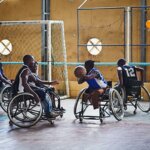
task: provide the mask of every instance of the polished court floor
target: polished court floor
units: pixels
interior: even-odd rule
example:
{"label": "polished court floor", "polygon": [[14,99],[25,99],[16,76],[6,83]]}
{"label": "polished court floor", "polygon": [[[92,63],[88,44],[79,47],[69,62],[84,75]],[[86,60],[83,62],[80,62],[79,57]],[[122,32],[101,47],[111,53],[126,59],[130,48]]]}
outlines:
{"label": "polished court floor", "polygon": [[45,121],[40,121],[34,126],[28,129],[24,129],[16,127],[17,126],[10,127],[8,123],[8,119],[6,114],[0,108],[0,150],[150,150],[150,113],[144,113],[138,110],[136,115],[133,115],[132,107],[128,109],[125,113],[125,116],[123,120],[119,122],[115,120],[113,116],[105,119],[103,124],[100,124],[99,120],[83,120],[83,124],[79,123],[79,120],[76,120],[73,114],[73,108],[75,100],[73,99],[62,100],[62,104],[67,110],[63,118],[59,118],[55,121],[53,125],[49,124],[49,122]]}

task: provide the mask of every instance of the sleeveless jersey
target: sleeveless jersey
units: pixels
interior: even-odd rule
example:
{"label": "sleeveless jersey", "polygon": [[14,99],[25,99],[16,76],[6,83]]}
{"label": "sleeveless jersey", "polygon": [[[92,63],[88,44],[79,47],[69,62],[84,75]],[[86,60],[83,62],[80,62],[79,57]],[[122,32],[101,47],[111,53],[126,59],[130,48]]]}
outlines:
{"label": "sleeveless jersey", "polygon": [[122,67],[120,67],[122,71],[123,77],[123,83],[126,87],[127,86],[131,85],[131,81],[135,80],[134,81],[136,80],[137,82],[137,76],[135,66],[131,66],[125,65]]}
{"label": "sleeveless jersey", "polygon": [[22,84],[22,80],[21,76],[23,72],[23,71],[28,70],[29,70],[30,74],[31,72],[27,65],[23,65],[20,69],[17,74],[14,82],[12,86],[13,94],[14,95],[16,95],[18,93],[24,92],[24,88]]}

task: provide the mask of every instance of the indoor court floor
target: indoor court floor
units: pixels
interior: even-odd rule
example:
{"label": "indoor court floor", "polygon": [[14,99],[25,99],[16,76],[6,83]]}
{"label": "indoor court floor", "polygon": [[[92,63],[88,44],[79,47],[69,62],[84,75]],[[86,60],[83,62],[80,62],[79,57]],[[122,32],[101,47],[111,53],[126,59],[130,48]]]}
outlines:
{"label": "indoor court floor", "polygon": [[45,121],[40,121],[34,126],[30,128],[25,129],[16,127],[17,126],[10,127],[8,123],[8,119],[5,113],[0,108],[0,150],[150,150],[150,113],[144,113],[138,110],[136,115],[133,115],[131,106],[125,113],[125,116],[123,120],[119,122],[115,120],[113,116],[105,119],[102,125],[99,120],[83,120],[83,124],[79,123],[79,120],[76,120],[73,114],[73,108],[75,100],[73,99],[62,100],[62,107],[66,108],[66,112],[62,118],[58,118],[52,126],[49,122]]}

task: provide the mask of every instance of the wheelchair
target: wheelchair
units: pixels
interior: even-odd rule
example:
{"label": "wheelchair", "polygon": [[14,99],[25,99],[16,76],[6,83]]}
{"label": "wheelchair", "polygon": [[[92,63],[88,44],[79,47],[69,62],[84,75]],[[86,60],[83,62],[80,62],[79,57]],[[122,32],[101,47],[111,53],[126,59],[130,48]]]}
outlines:
{"label": "wheelchair", "polygon": [[88,99],[85,101],[83,101],[83,94],[85,94],[87,89],[87,88],[82,89],[78,95],[75,102],[74,107],[74,114],[77,120],[78,118],[81,124],[83,121],[83,119],[89,119],[100,120],[101,123],[103,123],[104,118],[109,117],[112,115],[116,118],[115,119],[119,121],[123,119],[124,114],[123,101],[118,91],[110,87],[108,88],[107,88],[104,94],[99,97],[100,102],[99,109],[98,108],[99,114],[97,116],[93,115],[86,115],[86,112],[92,105],[89,99]]}
{"label": "wheelchair", "polygon": [[5,111],[3,112],[7,112],[7,108],[9,103],[12,98],[12,89],[10,85],[6,85],[4,86],[3,86],[0,92],[0,104],[1,108]]}
{"label": "wheelchair", "polygon": [[114,88],[119,92],[122,97],[124,105],[124,108],[126,111],[128,106],[133,106],[134,108],[133,114],[134,113],[135,115],[138,107],[142,112],[146,112],[146,113],[150,111],[150,96],[148,90],[143,86],[141,81],[133,80],[131,80],[130,83],[129,87],[120,87],[119,85],[115,85],[115,87]]}
{"label": "wheelchair", "polygon": [[52,106],[54,110],[58,110],[62,112],[62,116],[61,116],[62,118],[64,111],[65,113],[65,109],[61,106],[61,98],[60,97],[56,92],[54,87],[49,87],[45,86],[45,90],[46,88],[45,92],[48,93],[52,101]]}
{"label": "wheelchair", "polygon": [[[22,128],[26,128],[30,127],[34,125],[41,120],[46,120],[53,124],[55,119],[53,118],[47,118],[44,112],[43,106],[41,101],[37,103],[33,95],[29,93],[24,92],[16,95],[11,99],[7,105],[7,114],[10,121],[9,123],[12,127],[13,124],[17,126]],[[57,111],[60,110],[59,113],[59,115],[62,119],[64,111],[62,111],[61,106],[60,99],[59,95],[55,93],[54,89],[52,90],[46,91],[46,95],[47,99],[50,99],[50,97],[52,101],[57,102],[55,103],[55,107],[56,109],[57,107]],[[54,109],[54,108],[52,105],[53,109]]]}

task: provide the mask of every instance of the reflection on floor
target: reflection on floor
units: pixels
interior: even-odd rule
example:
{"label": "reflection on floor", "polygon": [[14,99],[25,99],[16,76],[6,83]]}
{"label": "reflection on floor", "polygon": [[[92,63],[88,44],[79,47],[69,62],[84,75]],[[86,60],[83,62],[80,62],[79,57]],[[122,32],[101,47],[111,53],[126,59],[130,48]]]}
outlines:
{"label": "reflection on floor", "polygon": [[113,116],[105,119],[102,125],[99,120],[83,120],[83,124],[79,123],[79,120],[76,120],[73,114],[73,108],[75,100],[71,99],[67,100],[63,100],[62,103],[63,107],[67,110],[63,118],[59,118],[55,121],[53,125],[49,124],[49,122],[45,121],[40,121],[34,126],[28,129],[24,129],[16,127],[17,126],[10,127],[8,123],[8,119],[6,114],[0,108],[0,150],[30,150],[34,149],[39,150],[52,150],[50,149],[57,150],[150,150],[150,113],[142,113],[139,109],[136,115],[133,115],[132,107],[125,112],[125,116],[123,120],[119,122],[115,120]]}

